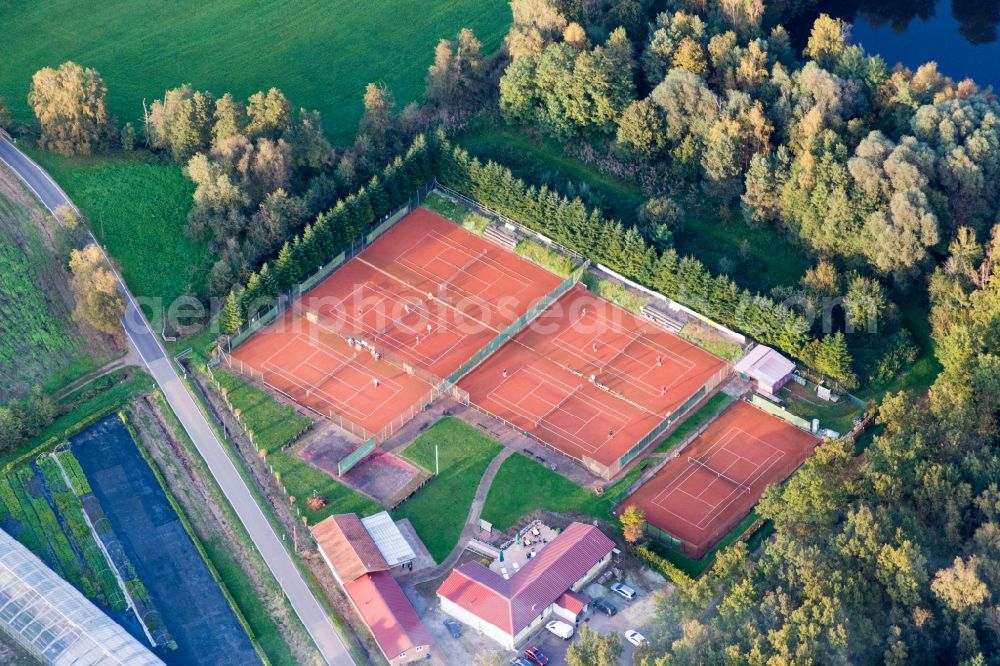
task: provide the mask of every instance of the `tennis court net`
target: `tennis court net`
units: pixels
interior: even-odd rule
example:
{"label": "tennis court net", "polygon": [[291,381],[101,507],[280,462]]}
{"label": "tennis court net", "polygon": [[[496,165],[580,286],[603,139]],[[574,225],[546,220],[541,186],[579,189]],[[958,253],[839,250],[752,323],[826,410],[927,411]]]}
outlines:
{"label": "tennis court net", "polygon": [[726,481],[732,484],[744,492],[748,494],[751,492],[751,487],[728,476],[708,465],[697,458],[689,455],[688,459],[689,463],[693,464],[705,470],[714,475],[718,478]]}

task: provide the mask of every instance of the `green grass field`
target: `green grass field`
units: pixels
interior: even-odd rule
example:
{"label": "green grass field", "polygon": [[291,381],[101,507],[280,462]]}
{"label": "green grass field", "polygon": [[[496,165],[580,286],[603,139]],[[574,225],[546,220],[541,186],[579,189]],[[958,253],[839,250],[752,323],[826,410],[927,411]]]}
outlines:
{"label": "green grass field", "polygon": [[26,100],[33,72],[44,66],[55,66],[68,59],[99,69],[107,85],[110,111],[123,120],[138,121],[142,116],[142,102],[162,97],[165,90],[186,82],[219,95],[228,91],[241,98],[273,86],[282,89],[295,105],[321,110],[328,135],[340,143],[351,141],[362,110],[361,96],[367,82],[386,82],[401,106],[422,94],[424,74],[433,59],[434,47],[440,38],[453,39],[462,27],[471,27],[489,51],[498,46],[510,20],[510,11],[505,0],[467,0],[414,2],[410,0],[333,1],[322,3],[299,0],[277,3],[263,3],[240,0],[153,2],[130,0],[81,4],[72,0],[44,0],[30,3],[0,3],[0,22],[4,27],[4,66],[0,72],[0,96],[6,97],[17,122],[32,120]]}
{"label": "green grass field", "polygon": [[253,440],[258,449],[263,449],[269,453],[277,451],[294,440],[308,428],[312,419],[298,415],[292,407],[277,402],[267,394],[241,378],[220,370],[214,373],[215,378],[223,388],[232,406],[240,411],[240,418],[254,434]]}
{"label": "green grass field", "polygon": [[61,291],[65,292],[68,276],[54,256],[41,227],[47,218],[16,180],[4,169],[0,176],[0,332],[0,404],[40,383],[46,389],[54,389],[84,374],[111,357],[111,351],[102,344],[99,337],[85,338],[71,317],[70,308]]}
{"label": "green grass field", "polygon": [[187,292],[202,295],[211,261],[206,244],[190,240],[184,232],[194,186],[175,164],[150,164],[118,157],[106,157],[86,159],[63,157],[34,149],[31,154],[54,178],[89,219],[95,235],[118,263],[126,282],[137,297],[160,298],[166,308],[175,299]]}
{"label": "green grass field", "polygon": [[502,450],[502,446],[476,429],[455,418],[446,417],[427,429],[402,452],[402,456],[432,472],[435,470],[435,445],[439,448],[440,475],[433,478],[411,498],[401,505],[393,514],[394,519],[408,518],[434,559],[440,563],[456,545],[481,478],[492,459]]}
{"label": "green grass field", "polygon": [[[267,460],[278,474],[281,482],[290,496],[295,497],[295,503],[310,526],[333,514],[348,513],[357,513],[363,517],[380,511],[381,507],[372,500],[349,487],[335,480],[332,476],[312,466],[293,455],[282,452],[275,452],[268,456]],[[305,501],[315,493],[327,499],[327,506],[317,511],[309,510]]]}
{"label": "green grass field", "polygon": [[609,499],[622,491],[635,481],[652,461],[642,461],[602,495],[597,495],[522,454],[516,453],[506,460],[500,468],[491,487],[482,512],[482,518],[493,523],[497,529],[508,530],[524,517],[537,510],[582,514],[605,521],[616,522],[610,512]]}

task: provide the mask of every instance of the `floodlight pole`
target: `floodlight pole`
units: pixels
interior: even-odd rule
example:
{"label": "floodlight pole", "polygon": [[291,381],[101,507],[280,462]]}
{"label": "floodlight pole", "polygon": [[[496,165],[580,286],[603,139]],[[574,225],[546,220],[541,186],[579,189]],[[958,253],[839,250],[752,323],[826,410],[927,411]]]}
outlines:
{"label": "floodlight pole", "polygon": [[439,477],[439,446],[435,443],[435,468],[436,466],[435,475]]}

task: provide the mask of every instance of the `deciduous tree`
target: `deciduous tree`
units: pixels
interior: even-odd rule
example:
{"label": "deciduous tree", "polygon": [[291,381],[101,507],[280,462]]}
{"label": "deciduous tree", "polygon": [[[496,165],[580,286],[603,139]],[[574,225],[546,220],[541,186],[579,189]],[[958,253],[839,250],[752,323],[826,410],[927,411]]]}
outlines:
{"label": "deciduous tree", "polygon": [[71,251],[70,266],[72,274],[71,286],[76,304],[73,315],[76,320],[86,323],[101,331],[115,335],[121,331],[120,317],[124,314],[125,305],[116,277],[109,268],[99,247],[89,244],[85,249]]}
{"label": "deciduous tree", "polygon": [[622,645],[621,638],[617,632],[611,632],[602,635],[591,629],[588,625],[584,624],[579,628],[576,639],[566,652],[566,663],[570,666],[618,666],[621,662]]}
{"label": "deciduous tree", "polygon": [[624,538],[630,543],[634,543],[641,539],[644,533],[646,521],[644,512],[638,507],[634,505],[629,505],[623,511],[619,519],[622,526]]}
{"label": "deciduous tree", "polygon": [[41,126],[40,147],[66,155],[89,155],[98,150],[106,147],[113,134],[115,126],[107,111],[105,101],[107,89],[97,69],[83,68],[70,60],[56,69],[47,67],[40,69],[33,77],[28,100]]}

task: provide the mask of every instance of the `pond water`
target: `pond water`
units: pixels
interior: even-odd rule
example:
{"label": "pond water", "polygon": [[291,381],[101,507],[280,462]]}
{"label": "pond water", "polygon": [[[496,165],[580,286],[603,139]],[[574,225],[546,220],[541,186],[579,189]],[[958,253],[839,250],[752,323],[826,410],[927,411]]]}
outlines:
{"label": "pond water", "polygon": [[795,40],[804,43],[813,19],[821,12],[842,18],[853,24],[852,39],[865,47],[868,52],[880,54],[890,66],[899,62],[913,69],[928,61],[936,61],[940,72],[956,80],[970,77],[982,86],[992,85],[995,90],[1000,90],[1000,43],[997,38],[1000,21],[1000,0],[891,0],[882,2],[870,0],[823,0],[788,25]]}
{"label": "pond water", "polygon": [[164,627],[177,646],[176,650],[157,649],[156,654],[170,665],[238,664],[248,666],[260,663],[250,641],[187,533],[130,433],[116,415],[111,415],[71,439],[72,449],[93,490],[93,497],[106,517],[97,524],[98,532],[110,531],[145,587],[155,624]]}

